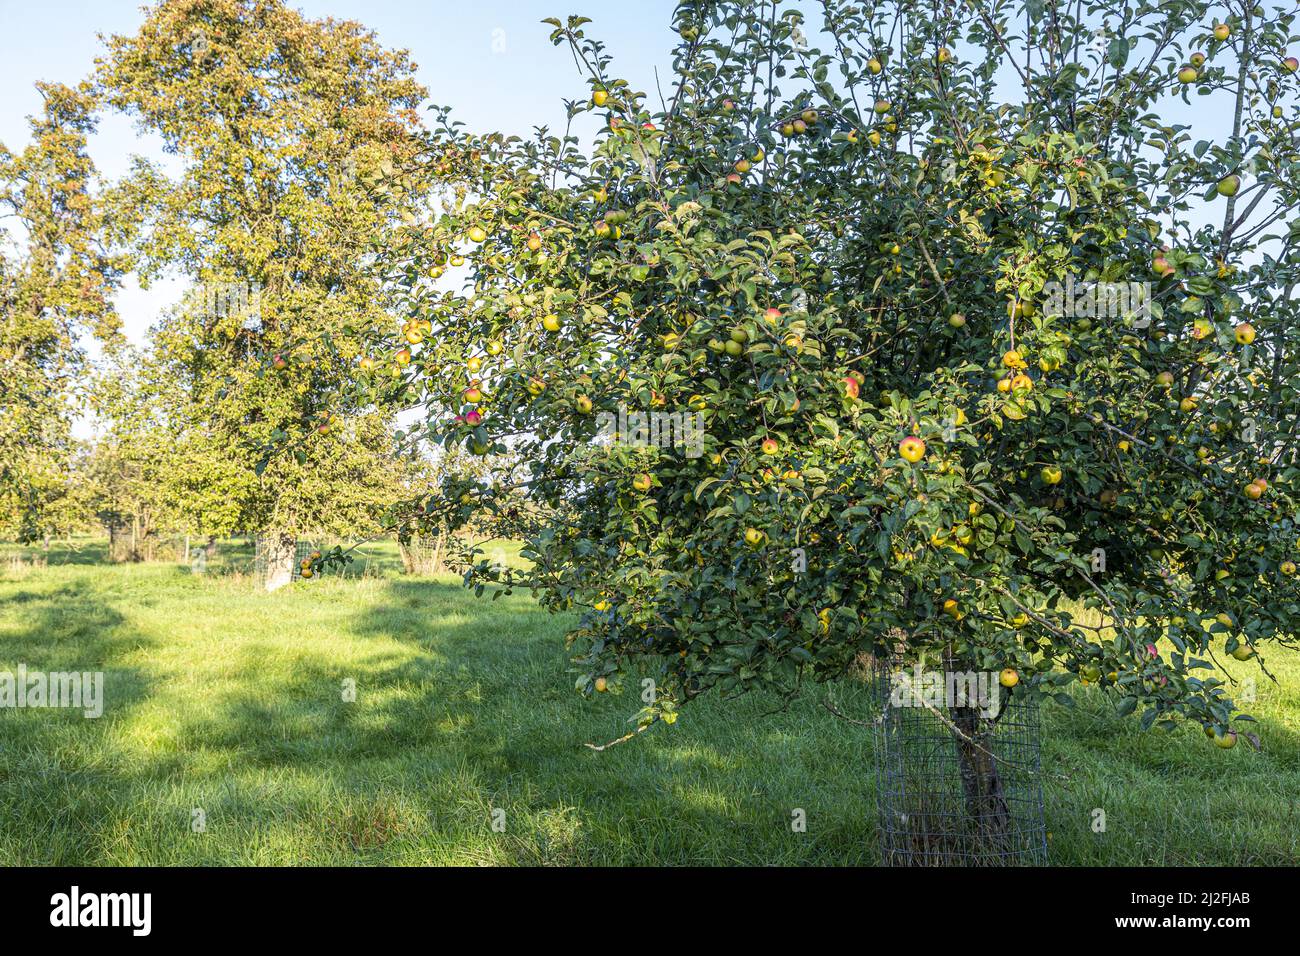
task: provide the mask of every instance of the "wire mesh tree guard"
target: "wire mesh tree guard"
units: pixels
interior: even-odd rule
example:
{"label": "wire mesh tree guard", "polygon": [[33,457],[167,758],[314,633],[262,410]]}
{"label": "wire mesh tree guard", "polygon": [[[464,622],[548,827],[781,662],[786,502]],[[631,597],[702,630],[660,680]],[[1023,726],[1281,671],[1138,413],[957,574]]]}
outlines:
{"label": "wire mesh tree guard", "polygon": [[1036,701],[999,685],[997,673],[977,672],[951,655],[922,668],[915,659],[893,656],[874,660],[873,693],[877,707],[875,752],[882,863],[887,866],[996,866],[1045,864],[1048,858],[1041,782],[1040,715]]}
{"label": "wire mesh tree guard", "polygon": [[424,534],[413,534],[404,539],[399,539],[399,552],[405,573],[409,575],[434,575],[447,571],[446,556],[446,532],[441,530],[434,533]]}
{"label": "wire mesh tree guard", "polygon": [[274,590],[301,578],[302,562],[319,549],[316,540],[277,533],[259,535],[255,538],[253,576],[255,587],[262,590]]}

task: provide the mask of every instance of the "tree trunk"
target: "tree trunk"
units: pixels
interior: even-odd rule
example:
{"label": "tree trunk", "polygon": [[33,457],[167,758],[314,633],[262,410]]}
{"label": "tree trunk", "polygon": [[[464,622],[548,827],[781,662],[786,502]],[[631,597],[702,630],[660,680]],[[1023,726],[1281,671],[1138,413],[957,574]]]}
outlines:
{"label": "tree trunk", "polygon": [[1010,816],[996,759],[992,750],[992,738],[988,719],[983,717],[977,707],[950,708],[950,716],[961,735],[954,735],[957,748],[960,774],[967,812],[977,829],[992,838],[1001,839],[1006,837],[1010,828]]}
{"label": "tree trunk", "polygon": [[122,563],[130,560],[130,551],[124,524],[115,520],[108,525],[109,539],[109,560],[114,563]]}
{"label": "tree trunk", "polygon": [[292,583],[297,557],[297,536],[284,532],[267,532],[264,536],[265,591],[272,592]]}

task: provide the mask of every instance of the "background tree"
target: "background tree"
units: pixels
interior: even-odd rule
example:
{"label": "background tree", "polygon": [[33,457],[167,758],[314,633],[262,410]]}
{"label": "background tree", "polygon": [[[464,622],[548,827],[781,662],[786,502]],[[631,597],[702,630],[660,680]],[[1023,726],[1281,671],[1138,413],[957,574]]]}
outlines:
{"label": "background tree", "polygon": [[[141,159],[114,197],[139,220],[136,245],[144,281],[173,268],[194,282],[197,293],[154,331],[154,360],[187,399],[172,422],[184,460],[173,478],[186,486],[175,497],[238,505],[198,522],[212,533],[260,529],[274,545],[270,586],[287,581],[298,532],[347,532],[386,503],[370,496],[389,486],[390,425],[379,426],[376,411],[350,404],[345,389],[360,357],[360,335],[390,325],[378,287],[365,265],[370,250],[402,217],[414,218],[424,186],[390,174],[414,154],[417,107],[425,95],[405,54],[386,50],[357,23],[309,20],[276,0],[168,0],[153,7],[135,37],[111,37],[97,77],[105,102],[134,116],[182,161],[176,179]],[[309,435],[286,455],[265,454],[306,429]]]}
{"label": "background tree", "polygon": [[[641,730],[705,691],[794,693],[807,681],[841,678],[865,655],[953,657],[963,669],[1000,671],[1009,694],[1056,695],[1070,682],[1100,683],[1148,727],[1190,722],[1226,747],[1236,743],[1232,694],[1214,663],[1224,653],[1265,663],[1270,642],[1290,642],[1297,626],[1295,276],[1296,65],[1286,48],[1293,12],[1240,4],[852,3],[825,0],[816,29],[789,3],[680,2],[674,83],[659,100],[621,81],[582,18],[549,21],[589,87],[568,109],[604,120],[590,158],[572,137],[475,137],[444,121],[430,153],[480,154],[462,191],[435,224],[410,228],[391,247],[387,267],[408,308],[433,326],[405,382],[431,404],[431,432],[484,454],[511,440],[530,470],[525,486],[537,509],[526,547],[536,567],[504,580],[533,587],[548,607],[581,612],[568,636],[580,691],[618,689],[630,676],[653,676],[658,696],[641,714]],[[702,411],[705,454],[596,439],[617,408]],[[1063,303],[1051,284],[1150,281],[1150,309]],[[976,757],[987,722],[958,725],[972,810],[998,799],[997,770]],[[472,495],[444,495],[423,510],[450,523],[494,513],[508,483],[481,482]],[[1194,95],[1225,103],[1233,122],[1223,135],[1161,120],[1159,113]],[[465,289],[432,297],[410,279],[445,257],[467,259]],[[1198,224],[1208,202],[1223,224]]]}
{"label": "background tree", "polygon": [[108,342],[117,339],[119,322],[110,298],[122,275],[123,262],[109,253],[111,222],[95,190],[96,171],[86,149],[86,138],[94,129],[94,101],[88,89],[40,83],[44,111],[30,121],[33,141],[19,153],[0,146],[0,357],[0,536],[30,541],[69,531],[85,517],[68,479],[77,449],[70,430],[86,367],[85,340],[89,334]]}

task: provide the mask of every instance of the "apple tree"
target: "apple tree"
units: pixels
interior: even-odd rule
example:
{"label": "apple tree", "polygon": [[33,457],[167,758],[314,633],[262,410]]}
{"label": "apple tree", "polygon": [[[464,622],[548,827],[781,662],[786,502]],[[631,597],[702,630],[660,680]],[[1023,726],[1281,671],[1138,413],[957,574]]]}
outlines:
{"label": "apple tree", "polygon": [[177,273],[192,283],[192,294],[153,330],[148,360],[159,372],[150,377],[182,457],[169,475],[177,504],[192,503],[188,525],[217,536],[239,529],[262,532],[273,545],[273,583],[289,580],[296,534],[308,532],[348,535],[370,528],[399,486],[391,458],[393,425],[386,411],[346,401],[364,333],[386,319],[380,291],[367,266],[367,252],[418,206],[424,184],[392,173],[414,156],[420,119],[415,109],[425,96],[406,53],[387,49],[356,22],[308,19],[279,0],[164,0],[151,8],[136,35],[109,37],[94,79],[104,104],[133,118],[178,160],[170,167],[141,160],[113,192],[113,200],[132,227],[132,249],[142,281]]}
{"label": "apple tree", "polygon": [[[484,454],[512,447],[525,474],[481,480],[418,503],[418,520],[461,522],[488,515],[527,540],[528,572],[469,570],[469,584],[531,587],[547,608],[576,613],[567,638],[579,692],[615,691],[646,675],[656,684],[638,727],[674,721],[683,705],[704,692],[793,694],[808,682],[840,679],[867,656],[950,655],[972,669],[999,671],[1011,693],[1062,698],[1071,682],[1099,685],[1147,727],[1191,724],[1229,747],[1242,720],[1223,656],[1253,659],[1265,675],[1271,647],[1292,642],[1300,614],[1296,585],[1297,281],[1297,64],[1288,52],[1293,12],[1239,3],[792,3],[697,2],[676,6],[672,85],[647,95],[623,79],[584,18],[546,21],[579,67],[568,130],[527,139],[469,133],[441,112],[425,160],[467,157],[459,187],[433,219],[404,228],[383,259],[405,314],[432,327],[399,382],[405,397],[428,406],[427,435]],[[627,433],[655,413],[701,416],[699,445]],[[429,268],[464,262],[463,287],[429,286]],[[531,508],[499,504],[522,488]]]}
{"label": "apple tree", "polygon": [[88,88],[38,83],[43,110],[30,120],[31,141],[19,151],[0,146],[0,352],[0,537],[34,540],[73,530],[85,517],[84,502],[69,478],[78,450],[72,435],[72,417],[81,398],[88,365],[85,347],[89,338],[111,343],[119,337],[119,320],[111,299],[126,263],[112,252],[112,217],[98,189],[97,174],[86,143],[95,129],[94,100]]}

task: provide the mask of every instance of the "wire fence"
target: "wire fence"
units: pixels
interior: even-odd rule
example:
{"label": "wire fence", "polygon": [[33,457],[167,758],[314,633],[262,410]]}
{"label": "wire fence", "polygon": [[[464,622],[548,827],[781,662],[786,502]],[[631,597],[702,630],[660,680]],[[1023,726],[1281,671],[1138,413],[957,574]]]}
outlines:
{"label": "wire fence", "polygon": [[887,866],[993,866],[1046,864],[1047,852],[1041,777],[1041,722],[1037,702],[1000,684],[997,673],[976,672],[963,661],[947,655],[928,670],[903,655],[874,660],[873,689],[877,709],[875,749],[882,863]]}

